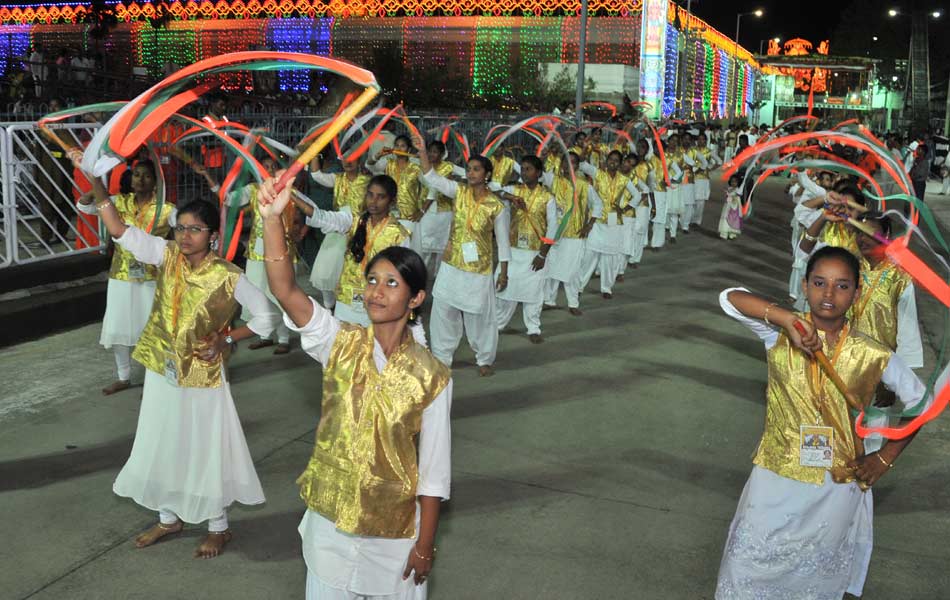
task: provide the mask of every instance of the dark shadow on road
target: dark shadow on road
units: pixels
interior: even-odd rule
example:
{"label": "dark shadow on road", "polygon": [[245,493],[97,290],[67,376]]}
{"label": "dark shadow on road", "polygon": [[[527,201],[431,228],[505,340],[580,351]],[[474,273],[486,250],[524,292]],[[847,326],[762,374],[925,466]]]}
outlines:
{"label": "dark shadow on road", "polygon": [[[44,455],[0,462],[0,492],[19,489],[35,488],[105,470],[117,470],[124,464],[130,453],[134,436],[130,435],[104,444]],[[69,440],[62,440],[63,445],[69,444]]]}

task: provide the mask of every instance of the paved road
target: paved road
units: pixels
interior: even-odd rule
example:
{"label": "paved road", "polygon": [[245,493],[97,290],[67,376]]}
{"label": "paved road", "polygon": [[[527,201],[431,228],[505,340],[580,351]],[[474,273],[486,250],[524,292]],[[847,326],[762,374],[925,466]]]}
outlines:
{"label": "paved road", "polygon": [[[687,235],[628,274],[609,302],[590,292],[582,297],[583,318],[574,318],[562,310],[544,313],[545,345],[531,346],[523,335],[503,335],[494,379],[478,379],[467,346],[457,362],[453,422],[454,496],[445,511],[439,537],[439,557],[430,589],[432,599],[711,599],[725,535],[762,429],[765,374],[763,349],[754,337],[720,313],[716,297],[723,287],[741,283],[782,298],[790,265],[787,204],[778,181],[763,185],[755,220],[737,242],[726,243],[707,231]],[[191,559],[200,529],[145,550],[134,549],[130,538],[153,521],[154,516],[110,492],[112,480],[128,455],[137,419],[139,389],[103,399],[97,389],[111,378],[111,356],[96,345],[98,326],[91,326],[4,350],[0,364],[0,531],[0,597],[45,599],[176,598],[302,598],[305,571],[295,527],[303,510],[293,482],[309,458],[319,405],[320,367],[297,350],[286,358],[240,350],[232,366],[233,392],[268,500],[262,507],[231,510],[235,538],[223,556],[210,562]],[[944,598],[950,590],[946,469],[950,438],[946,419],[922,433],[891,474],[876,489],[876,543],[865,598]],[[934,304],[921,302],[926,337],[941,324]],[[706,227],[713,230],[721,204],[707,206]]]}

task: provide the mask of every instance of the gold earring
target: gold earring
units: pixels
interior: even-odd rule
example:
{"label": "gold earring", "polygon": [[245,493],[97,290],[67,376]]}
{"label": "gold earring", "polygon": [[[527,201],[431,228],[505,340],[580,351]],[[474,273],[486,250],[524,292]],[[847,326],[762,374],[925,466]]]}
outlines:
{"label": "gold earring", "polygon": [[410,312],[409,319],[410,321],[414,321],[416,319],[416,315],[414,309],[411,309]]}

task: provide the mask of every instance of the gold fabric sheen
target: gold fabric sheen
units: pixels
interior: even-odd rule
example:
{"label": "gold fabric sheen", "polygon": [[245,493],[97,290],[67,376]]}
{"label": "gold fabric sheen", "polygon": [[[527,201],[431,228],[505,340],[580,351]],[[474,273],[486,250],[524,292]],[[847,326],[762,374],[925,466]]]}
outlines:
{"label": "gold fabric sheen", "polygon": [[335,178],[334,187],[333,202],[334,210],[338,210],[348,206],[354,215],[361,215],[365,210],[365,196],[368,185],[371,178],[367,175],[362,173],[358,174],[356,178],[350,180],[345,173],[339,173]]}
{"label": "gold fabric sheen", "polygon": [[[264,261],[264,255],[256,252],[258,244],[258,240],[263,240],[263,234],[264,224],[260,214],[258,198],[259,192],[259,188],[258,184],[250,184],[249,194],[250,196],[249,205],[252,215],[252,225],[245,254],[246,258],[257,261]],[[295,249],[296,245],[291,236],[291,230],[292,222],[288,223],[287,213],[294,214],[290,211],[295,210],[290,203],[291,209],[282,216],[282,222],[284,226],[285,240],[288,249]],[[292,252],[294,261],[296,262],[296,252]]]}
{"label": "gold fabric sheen", "polygon": [[417,444],[423,413],[448,383],[451,372],[407,332],[402,344],[393,352],[382,372],[378,372],[374,360],[374,329],[342,323],[324,370],[321,415],[312,456],[304,472],[297,480],[301,497],[309,508],[333,522],[340,531],[355,535],[391,538],[414,538],[418,469]]}
{"label": "gold fabric sheen", "polygon": [[[562,238],[579,238],[580,231],[587,222],[589,217],[588,198],[588,186],[582,178],[577,187],[577,209],[571,215],[562,233]],[[557,174],[553,179],[552,191],[555,197],[559,223],[563,217],[574,205],[574,187],[569,178]]]}
{"label": "gold fabric sheen", "polygon": [[[122,222],[128,225],[133,225],[145,231],[155,222],[155,224],[150,233],[155,236],[165,238],[170,230],[168,219],[174,209],[174,205],[167,202],[163,204],[159,218],[155,221],[155,212],[157,208],[157,203],[154,198],[140,207],[136,205],[134,193],[116,195],[111,198]],[[158,268],[153,265],[143,265],[144,278],[130,278],[130,267],[137,262],[133,254],[117,244],[114,248],[114,252],[110,267],[109,278],[124,281],[152,281],[158,278]]]}
{"label": "gold fabric sheen", "polygon": [[[863,447],[853,431],[847,402],[830,380],[823,376],[819,377],[820,386],[815,387],[811,362],[806,355],[794,347],[785,334],[780,334],[776,343],[767,353],[768,369],[767,401],[765,430],[753,460],[755,464],[785,477],[806,483],[821,485],[824,481],[825,468],[801,466],[800,461],[800,425],[831,426],[834,430],[834,458],[831,473],[835,482],[842,483],[856,480],[845,464],[863,453]],[[841,351],[834,363],[834,368],[858,400],[866,407],[874,396],[874,392],[890,359],[891,351],[860,332],[852,330],[843,341]],[[827,344],[824,332],[819,331],[826,352],[830,358],[834,350]]]}
{"label": "gold fabric sheen", "polygon": [[707,146],[702,148],[697,152],[702,155],[707,164],[707,169],[703,169],[699,161],[697,161],[697,166],[695,172],[695,179],[709,180],[709,175],[707,170],[712,157],[712,152]]}
{"label": "gold fabric sheen", "polygon": [[884,260],[873,268],[864,260],[861,267],[862,284],[861,295],[852,306],[850,316],[854,328],[876,340],[892,350],[897,349],[898,319],[898,307],[900,298],[912,281],[910,276],[890,261]]}
{"label": "gold fabric sheen", "polygon": [[[526,184],[519,184],[514,186],[513,195],[523,199],[527,208],[527,212],[512,206],[510,233],[510,247],[539,251],[542,244],[540,236],[545,236],[547,229],[547,217],[546,206],[552,195],[543,185],[537,184],[532,191]],[[519,240],[525,240],[527,245],[519,244]]]}
{"label": "gold fabric sheen", "polygon": [[[490,275],[493,267],[493,236],[495,219],[504,209],[503,204],[495,195],[487,191],[480,202],[476,200],[472,190],[467,184],[458,184],[458,189],[449,240],[443,256],[445,262],[460,270],[486,275]],[[464,261],[462,245],[468,242],[475,242],[479,259],[473,263]]]}
{"label": "gold fabric sheen", "polygon": [[562,161],[562,157],[553,154],[549,154],[546,158],[544,164],[544,170],[550,172],[554,173],[558,173],[560,169]]}
{"label": "gold fabric sheen", "polygon": [[[440,193],[436,192],[436,196],[437,212],[446,212],[454,210],[452,199]],[[453,173],[454,165],[447,161],[441,161],[437,167],[434,167],[435,172],[445,178],[451,178]]]}
{"label": "gold fabric sheen", "polygon": [[506,185],[511,174],[514,170],[515,162],[512,158],[504,155],[493,155],[490,159],[493,165],[493,172],[491,181],[502,185]]}
{"label": "gold fabric sheen", "polygon": [[655,192],[666,192],[667,190],[666,181],[664,176],[663,163],[656,154],[650,157],[649,163],[652,172],[653,172],[655,184]]}
{"label": "gold fabric sheen", "polygon": [[395,158],[387,162],[385,171],[397,184],[396,208],[400,219],[409,220],[419,220],[422,215],[421,209],[423,196],[423,187],[420,179],[421,175],[421,169],[416,163],[408,162],[401,166]]}
{"label": "gold fabric sheen", "polygon": [[[336,291],[337,297],[347,304],[351,304],[355,295],[363,295],[366,283],[364,273],[365,265],[382,250],[391,246],[400,246],[404,240],[409,239],[410,233],[394,218],[390,218],[374,236],[371,223],[367,221],[367,242],[371,242],[371,246],[366,254],[362,263],[356,261],[348,246],[345,254],[343,266]],[[355,217],[348,236],[348,240],[352,240],[359,225],[359,219]]]}
{"label": "gold fabric sheen", "polygon": [[863,258],[857,243],[857,233],[849,226],[845,223],[828,223],[823,227],[818,240],[828,245],[844,248],[853,254],[860,260]]}
{"label": "gold fabric sheen", "polygon": [[[603,214],[598,216],[599,221],[606,224],[608,221],[608,214],[612,212],[617,212],[624,193],[626,192],[626,185],[630,180],[618,171],[612,178],[606,170],[598,170],[594,178],[594,188],[603,201]],[[618,213],[617,218],[618,225],[623,223],[622,215]]]}
{"label": "gold fabric sheen", "polygon": [[194,354],[203,339],[215,332],[224,332],[239,308],[233,292],[242,273],[239,267],[210,252],[194,270],[181,253],[175,241],[166,245],[163,262],[160,266],[151,314],[132,355],[134,359],[156,373],[164,375],[166,354],[173,354],[176,364],[179,387],[214,388],[222,384],[221,371],[224,354],[209,362],[199,359]]}

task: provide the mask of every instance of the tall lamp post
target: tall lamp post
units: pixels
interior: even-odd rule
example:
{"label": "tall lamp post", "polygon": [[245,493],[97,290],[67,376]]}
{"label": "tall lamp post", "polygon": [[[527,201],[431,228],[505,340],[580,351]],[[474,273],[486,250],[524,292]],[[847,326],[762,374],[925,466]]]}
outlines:
{"label": "tall lamp post", "polygon": [[[735,42],[734,53],[735,66],[734,71],[734,91],[738,97],[738,80],[739,62],[738,55],[739,41],[740,23],[743,16],[753,15],[757,17],[762,17],[765,12],[761,9],[757,9],[753,11],[741,13],[737,13],[736,22]],[[737,117],[737,109],[735,105],[733,107],[733,118]],[[737,96],[736,101],[740,100]]]}

